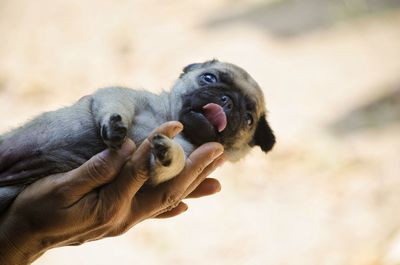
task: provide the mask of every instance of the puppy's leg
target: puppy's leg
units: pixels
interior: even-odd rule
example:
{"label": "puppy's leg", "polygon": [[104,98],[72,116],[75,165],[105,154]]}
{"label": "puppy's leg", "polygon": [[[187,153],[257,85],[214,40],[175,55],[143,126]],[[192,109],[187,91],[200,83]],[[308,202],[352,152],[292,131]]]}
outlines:
{"label": "puppy's leg", "polygon": [[162,134],[157,134],[151,139],[152,147],[152,155],[150,159],[150,167],[151,177],[149,180],[149,184],[153,186],[157,185],[170,179],[174,177],[180,173],[183,169],[185,164],[185,155],[181,145],[166,136]]}
{"label": "puppy's leg", "polygon": [[126,89],[122,88],[107,88],[99,90],[93,95],[92,112],[99,127],[101,136],[104,142],[108,147],[116,149],[121,146],[126,136],[128,131],[132,125],[134,114],[134,104],[132,97]]}

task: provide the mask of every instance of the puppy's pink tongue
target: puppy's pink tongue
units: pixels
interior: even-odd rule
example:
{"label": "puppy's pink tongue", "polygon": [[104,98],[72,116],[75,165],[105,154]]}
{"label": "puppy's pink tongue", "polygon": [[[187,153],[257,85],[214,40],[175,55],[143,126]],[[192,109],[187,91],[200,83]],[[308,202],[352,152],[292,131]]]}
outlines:
{"label": "puppy's pink tongue", "polygon": [[204,111],[204,115],[207,119],[218,131],[218,132],[222,132],[226,127],[227,123],[227,118],[225,113],[223,109],[220,105],[214,103],[210,103],[203,106]]}

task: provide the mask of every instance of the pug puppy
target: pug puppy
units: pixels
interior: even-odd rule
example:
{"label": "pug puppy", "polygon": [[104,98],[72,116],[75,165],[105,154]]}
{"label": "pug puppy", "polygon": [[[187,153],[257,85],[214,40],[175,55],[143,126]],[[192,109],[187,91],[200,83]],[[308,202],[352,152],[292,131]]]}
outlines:
{"label": "pug puppy", "polygon": [[159,96],[150,92],[118,87],[103,88],[81,99],[73,105],[55,111],[44,113],[21,127],[0,136],[0,212],[5,209],[24,187],[42,177],[71,170],[78,167],[95,154],[107,148],[117,149],[121,146],[126,137],[130,138],[139,146],[153,129],[166,122],[176,120],[181,122],[184,127],[182,133],[171,139],[164,135],[158,134],[151,139],[152,151],[149,159],[150,185],[157,185],[170,179],[179,174],[184,166],[186,157],[197,147],[207,142],[215,141],[221,143],[225,149],[225,158],[230,161],[236,161],[243,157],[253,146],[258,146],[267,153],[275,144],[275,137],[266,119],[265,103],[262,91],[258,85],[246,71],[232,64],[213,60],[186,66],[170,92],[162,92]]}

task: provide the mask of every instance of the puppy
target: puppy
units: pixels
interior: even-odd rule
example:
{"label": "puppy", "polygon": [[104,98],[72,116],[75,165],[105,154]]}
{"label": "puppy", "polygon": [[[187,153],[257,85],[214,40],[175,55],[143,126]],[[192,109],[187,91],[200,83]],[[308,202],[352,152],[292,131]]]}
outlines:
{"label": "puppy", "polygon": [[151,131],[166,121],[179,120],[184,126],[183,132],[172,139],[160,134],[156,135],[152,138],[152,151],[149,159],[150,185],[157,185],[174,177],[183,169],[186,157],[197,147],[207,142],[215,141],[221,143],[225,149],[225,159],[235,161],[241,158],[254,146],[259,146],[265,152],[269,151],[275,143],[275,137],[266,119],[266,112],[263,94],[259,86],[248,73],[239,67],[232,64],[213,60],[202,63],[197,63],[186,66],[170,92],[163,92],[159,95],[148,92],[119,87],[101,88],[93,94],[83,98],[73,105],[55,111],[44,113],[21,127],[0,136],[0,212],[5,209],[25,186],[42,177],[71,170],[78,167],[95,154],[107,148],[119,148],[127,136],[138,145],[149,135]]}

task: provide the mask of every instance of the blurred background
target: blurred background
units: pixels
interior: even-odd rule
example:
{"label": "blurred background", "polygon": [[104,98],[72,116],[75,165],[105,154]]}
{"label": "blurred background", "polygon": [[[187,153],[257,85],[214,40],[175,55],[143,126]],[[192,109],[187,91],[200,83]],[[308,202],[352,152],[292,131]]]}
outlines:
{"label": "blurred background", "polygon": [[194,264],[230,264],[385,265],[400,264],[400,0],[204,0],[200,1],[154,0],[89,0],[85,1],[69,0],[0,0],[0,133],[18,125],[36,114],[70,104],[99,87],[117,85],[147,89],[157,92],[170,87],[185,65],[214,58],[235,63],[246,69],[258,82],[265,92],[270,123],[276,133],[278,142],[273,151],[267,155],[256,149],[244,160],[236,164],[227,164],[213,174],[222,182],[221,194],[189,202],[189,211],[171,220],[151,220],[140,224],[123,236],[74,247],[67,247],[49,251],[35,265],[64,264]]}

